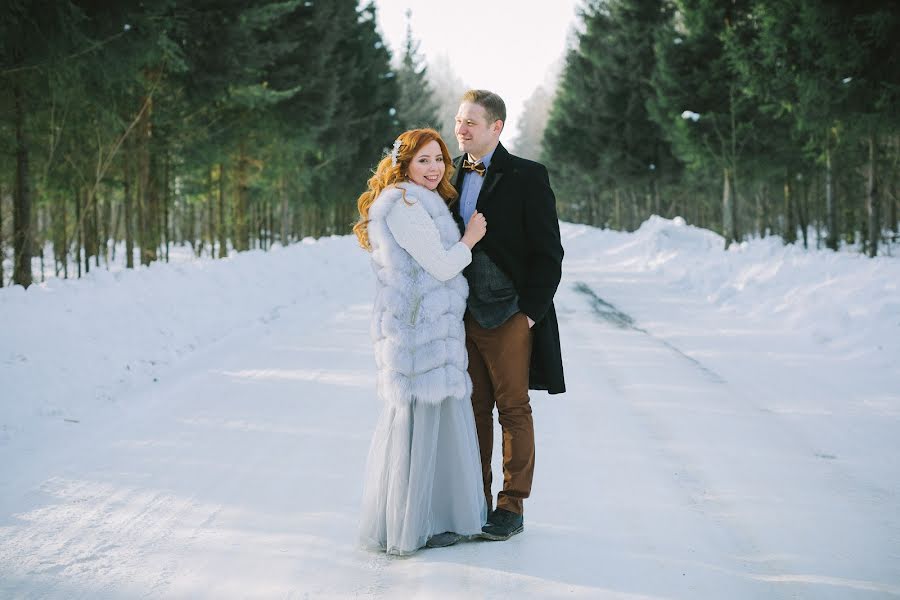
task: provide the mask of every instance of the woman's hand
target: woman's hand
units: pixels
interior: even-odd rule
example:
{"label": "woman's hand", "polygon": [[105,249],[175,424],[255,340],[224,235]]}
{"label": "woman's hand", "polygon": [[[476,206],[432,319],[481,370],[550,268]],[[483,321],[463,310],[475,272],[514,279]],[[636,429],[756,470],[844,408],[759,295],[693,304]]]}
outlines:
{"label": "woman's hand", "polygon": [[464,234],[461,241],[471,249],[483,238],[486,233],[486,220],[482,213],[475,211],[468,223]]}

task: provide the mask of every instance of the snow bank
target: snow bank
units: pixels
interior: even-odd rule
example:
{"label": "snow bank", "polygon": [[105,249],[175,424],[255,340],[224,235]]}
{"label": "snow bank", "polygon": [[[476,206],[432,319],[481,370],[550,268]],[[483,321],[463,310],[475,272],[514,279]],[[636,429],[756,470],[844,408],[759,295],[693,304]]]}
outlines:
{"label": "snow bank", "polygon": [[[350,303],[371,301],[372,282],[366,254],[359,250],[352,235],[305,242],[282,248],[241,253],[224,260],[195,259],[118,272],[95,270],[81,280],[51,280],[24,290],[19,287],[0,289],[0,442],[39,417],[76,418],[91,407],[117,401],[128,388],[145,384],[191,353],[266,323],[284,307],[298,305],[311,316],[334,313]],[[617,277],[628,277],[629,294],[611,298],[644,324],[672,322],[681,317],[674,306],[654,303],[656,295],[674,296],[707,316],[706,327],[717,328],[740,318],[745,327],[762,327],[805,338],[832,351],[879,352],[879,364],[900,364],[900,259],[786,247],[774,236],[724,248],[724,240],[715,233],[674,220],[652,217],[632,234],[563,223],[562,231],[566,250],[564,287],[575,281],[587,281],[603,296]]]}
{"label": "snow bank", "polygon": [[153,263],[150,267],[112,272],[97,268],[80,280],[53,279],[25,290],[20,286],[0,290],[0,430],[0,442],[33,417],[76,418],[93,404],[113,402],[129,387],[149,382],[184,356],[266,321],[285,306],[300,304],[312,314],[338,309],[348,296],[346,288],[356,286],[361,279],[366,292],[370,291],[368,258],[355,244],[355,238],[336,236],[316,241],[309,239],[285,248],[276,246],[269,253],[257,250],[236,254],[224,260],[195,259],[188,254],[178,263]]}
{"label": "snow bank", "polygon": [[[900,364],[900,260],[894,257],[878,257],[871,259],[859,254],[824,250],[807,250],[796,244],[785,246],[779,237],[769,237],[732,245],[726,252],[723,238],[711,231],[687,225],[681,218],[670,220],[653,216],[631,235],[581,226],[569,226],[563,229],[568,263],[563,267],[576,278],[595,271],[591,265],[602,265],[602,274],[595,283],[602,287],[611,273],[644,273],[653,279],[658,290],[665,288],[679,290],[684,297],[720,314],[722,323],[737,317],[744,323],[765,323],[767,328],[803,336],[836,350],[875,350],[886,353],[884,358]],[[647,308],[643,317],[656,319],[664,318],[664,312]]]}

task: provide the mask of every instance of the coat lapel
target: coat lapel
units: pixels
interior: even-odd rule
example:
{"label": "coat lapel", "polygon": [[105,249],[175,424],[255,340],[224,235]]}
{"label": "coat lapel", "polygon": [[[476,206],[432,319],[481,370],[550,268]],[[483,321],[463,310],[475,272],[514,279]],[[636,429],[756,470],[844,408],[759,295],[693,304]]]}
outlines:
{"label": "coat lapel", "polygon": [[[464,174],[462,168],[463,159],[465,155],[457,157],[453,162],[455,170],[453,185],[456,189],[458,194],[461,194]],[[461,199],[459,195],[449,206],[449,209],[453,217],[456,222],[461,234],[465,231],[465,224],[459,214]]]}
{"label": "coat lapel", "polygon": [[453,184],[457,191],[457,192],[461,192],[461,189],[463,181],[463,177],[464,173],[462,169],[462,164],[465,154],[454,159],[453,164],[455,171]]}
{"label": "coat lapel", "polygon": [[[485,175],[485,179],[476,202],[476,207],[478,211],[490,197],[503,175],[504,168],[508,160],[509,152],[499,143],[493,154],[490,165]],[[464,172],[462,168],[463,159],[466,155],[464,154],[454,159],[453,164],[456,171],[454,177],[454,185],[458,192],[462,192]],[[451,211],[462,233],[466,227],[459,215],[459,197],[451,207]]]}
{"label": "coat lapel", "polygon": [[489,199],[497,184],[503,176],[503,171],[510,153],[499,142],[491,160],[490,166],[487,171],[486,175],[486,179],[479,194],[476,206],[481,207]]}

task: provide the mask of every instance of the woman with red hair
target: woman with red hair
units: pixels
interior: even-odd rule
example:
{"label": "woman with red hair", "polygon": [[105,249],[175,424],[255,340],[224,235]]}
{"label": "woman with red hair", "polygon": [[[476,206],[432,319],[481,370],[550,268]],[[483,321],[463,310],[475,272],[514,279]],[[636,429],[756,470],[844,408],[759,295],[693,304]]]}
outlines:
{"label": "woman with red hair", "polygon": [[377,282],[371,329],[377,369],[377,393],[384,405],[370,445],[359,532],[364,545],[398,555],[410,554],[424,546],[435,547],[451,545],[466,536],[479,535],[486,519],[479,450],[471,402],[471,382],[468,375],[463,318],[469,288],[461,272],[471,261],[471,249],[486,233],[484,216],[475,213],[462,234],[448,207],[458,196],[450,181],[452,168],[448,148],[435,130],[418,128],[399,135],[389,156],[382,159],[358,200],[360,218],[354,229],[361,246],[370,252]]}

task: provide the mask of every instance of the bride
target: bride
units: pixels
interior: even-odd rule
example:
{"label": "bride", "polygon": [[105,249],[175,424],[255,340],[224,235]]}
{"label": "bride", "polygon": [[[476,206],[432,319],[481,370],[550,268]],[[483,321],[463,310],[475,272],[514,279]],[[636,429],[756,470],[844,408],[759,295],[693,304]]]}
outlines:
{"label": "bride", "polygon": [[460,240],[459,229],[447,206],[459,196],[449,181],[452,169],[448,149],[436,130],[416,129],[402,133],[395,142],[390,156],[383,158],[358,201],[360,218],[354,229],[361,246],[369,251],[377,280],[371,328],[377,369],[377,395],[384,405],[369,449],[361,514],[360,535],[363,545],[398,555],[410,554],[425,546],[436,547],[452,545],[464,537],[480,534],[486,518],[480,459],[471,402],[463,319],[469,287],[460,271],[471,262],[471,248],[486,234],[485,217],[476,211]]}

